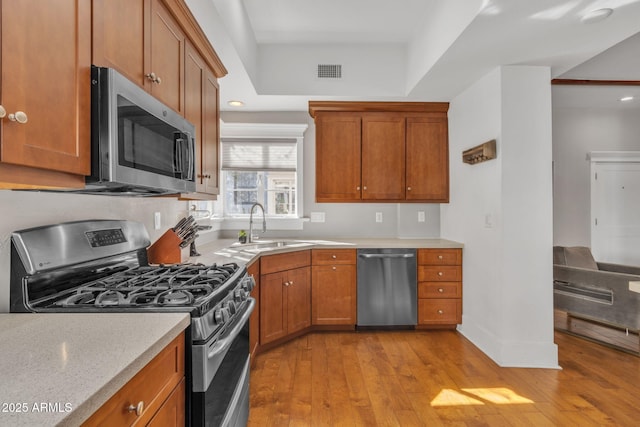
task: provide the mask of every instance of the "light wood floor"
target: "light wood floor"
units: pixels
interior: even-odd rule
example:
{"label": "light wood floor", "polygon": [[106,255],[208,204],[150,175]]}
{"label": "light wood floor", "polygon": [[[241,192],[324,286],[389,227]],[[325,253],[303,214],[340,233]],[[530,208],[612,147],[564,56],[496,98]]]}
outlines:
{"label": "light wood floor", "polygon": [[500,368],[461,335],[454,331],[395,331],[385,332],[313,333],[257,356],[251,375],[251,408],[249,426],[492,426],[640,426],[640,358],[568,335],[556,331],[555,340],[559,347],[559,360],[562,370],[542,369]]}

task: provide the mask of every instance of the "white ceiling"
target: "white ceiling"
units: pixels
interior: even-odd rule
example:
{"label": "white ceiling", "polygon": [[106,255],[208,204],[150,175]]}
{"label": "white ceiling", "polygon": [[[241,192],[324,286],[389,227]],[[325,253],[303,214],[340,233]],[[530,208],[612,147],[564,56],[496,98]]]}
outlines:
{"label": "white ceiling", "polygon": [[[186,0],[188,4],[230,73],[220,80],[221,109],[232,110],[226,103],[230,100],[242,100],[245,104],[241,111],[306,111],[308,100],[396,100],[449,101],[474,82],[493,69],[502,65],[533,65],[550,67],[552,77],[640,80],[640,54],[640,0],[236,0]],[[561,98],[566,104],[591,102],[614,97],[625,88],[617,88],[615,94],[606,94],[606,88],[562,87],[554,86],[554,103]],[[342,79],[317,79],[316,64],[340,64],[344,73]],[[586,24],[580,21],[586,12],[606,7],[614,9],[614,13],[604,21]]]}

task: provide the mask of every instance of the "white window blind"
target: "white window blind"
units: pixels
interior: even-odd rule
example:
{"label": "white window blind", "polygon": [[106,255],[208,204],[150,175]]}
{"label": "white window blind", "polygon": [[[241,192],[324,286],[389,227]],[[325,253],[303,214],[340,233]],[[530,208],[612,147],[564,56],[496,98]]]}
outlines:
{"label": "white window blind", "polygon": [[295,138],[284,138],[280,139],[266,138],[253,138],[249,139],[233,138],[221,138],[222,163],[221,166],[222,170],[263,171],[296,171],[297,159],[297,147]]}

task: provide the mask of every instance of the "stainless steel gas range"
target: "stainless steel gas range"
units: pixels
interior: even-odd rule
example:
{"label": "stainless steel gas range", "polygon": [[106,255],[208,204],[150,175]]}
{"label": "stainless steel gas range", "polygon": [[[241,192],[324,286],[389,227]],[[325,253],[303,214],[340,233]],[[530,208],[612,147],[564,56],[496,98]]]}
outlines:
{"label": "stainless steel gas range", "polygon": [[190,344],[186,351],[188,392],[186,397],[187,426],[245,426],[248,418],[249,404],[249,318],[256,302],[249,295],[255,284],[244,268],[232,263],[221,265],[181,264],[167,265],[148,265],[146,251],[150,243],[147,232],[142,224],[130,221],[93,220],[65,223],[17,231],[12,234],[10,295],[12,312],[190,312],[191,325],[187,333]]}

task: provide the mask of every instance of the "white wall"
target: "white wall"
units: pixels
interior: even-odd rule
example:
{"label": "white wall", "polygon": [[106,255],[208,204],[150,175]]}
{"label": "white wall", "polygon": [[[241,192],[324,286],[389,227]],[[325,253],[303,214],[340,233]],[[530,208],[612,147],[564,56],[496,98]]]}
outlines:
{"label": "white wall", "polygon": [[[147,198],[80,195],[53,193],[0,190],[0,261],[0,313],[9,311],[10,249],[10,239],[12,231],[38,226],[77,220],[98,219],[127,219],[141,222],[147,227],[152,243],[179,219],[187,214],[187,203],[173,198]],[[162,226],[160,230],[154,230],[153,215],[156,211],[162,214]]]}
{"label": "white wall", "polygon": [[[463,323],[459,330],[501,366],[557,367],[557,348],[553,341],[552,249],[551,108],[550,74],[548,68],[507,66],[497,69],[481,79],[452,101],[449,112],[451,187],[451,203],[441,205],[441,236],[465,243],[464,262]],[[495,137],[498,148],[498,159],[475,165],[468,165],[461,162],[460,152]]]}
{"label": "white wall", "polygon": [[[640,110],[634,109],[591,108],[568,107],[560,108],[554,107],[553,112],[554,209],[554,244],[565,246],[590,246],[590,163],[587,159],[587,154],[592,151],[640,151]],[[554,104],[556,95],[554,92]]]}

